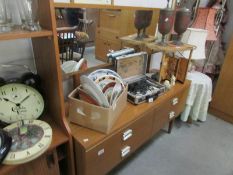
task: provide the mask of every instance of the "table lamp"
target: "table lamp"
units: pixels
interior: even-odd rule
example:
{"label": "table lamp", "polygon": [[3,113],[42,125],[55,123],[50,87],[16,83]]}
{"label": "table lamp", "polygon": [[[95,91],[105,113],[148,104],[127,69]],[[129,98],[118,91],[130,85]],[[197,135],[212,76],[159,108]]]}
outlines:
{"label": "table lamp", "polygon": [[[182,39],[180,40],[184,43],[196,46],[196,49],[194,49],[192,54],[191,61],[191,65],[190,63],[189,67],[192,68],[192,61],[197,60],[202,60],[206,59],[205,47],[206,41],[208,35],[208,31],[203,29],[190,28],[189,27],[185,33],[184,32]],[[185,51],[182,53],[180,53],[182,56],[188,59],[189,57],[189,51]]]}

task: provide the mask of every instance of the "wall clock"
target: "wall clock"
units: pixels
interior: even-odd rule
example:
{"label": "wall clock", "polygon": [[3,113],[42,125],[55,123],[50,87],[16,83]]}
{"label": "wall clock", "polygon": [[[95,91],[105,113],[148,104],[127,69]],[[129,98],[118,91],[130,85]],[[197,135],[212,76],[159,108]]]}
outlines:
{"label": "wall clock", "polygon": [[36,119],[43,113],[44,107],[44,102],[43,98],[39,92],[35,89],[29,86],[22,84],[12,83],[0,87],[0,120],[6,123],[11,123],[19,121],[19,120]]}
{"label": "wall clock", "polygon": [[51,143],[52,139],[52,130],[50,126],[45,122],[38,120],[24,120],[17,122],[10,125],[3,129],[12,137],[12,145],[10,150],[3,162],[5,164],[19,164],[28,162],[36,158],[42,154],[47,150]]}

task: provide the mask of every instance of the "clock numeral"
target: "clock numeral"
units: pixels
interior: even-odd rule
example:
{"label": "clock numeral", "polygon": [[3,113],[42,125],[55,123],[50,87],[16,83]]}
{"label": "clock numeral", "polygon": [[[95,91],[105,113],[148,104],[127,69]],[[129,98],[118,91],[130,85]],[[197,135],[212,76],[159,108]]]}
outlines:
{"label": "clock numeral", "polygon": [[26,89],[25,90],[28,94],[28,89]]}
{"label": "clock numeral", "polygon": [[28,150],[27,152],[27,156],[30,156],[30,152]]}
{"label": "clock numeral", "polygon": [[18,89],[16,87],[12,87],[12,92],[16,90]]}
{"label": "clock numeral", "polygon": [[10,159],[15,159],[15,153],[11,153],[10,155]]}
{"label": "clock numeral", "polygon": [[39,109],[36,109],[36,112],[39,112]]}
{"label": "clock numeral", "polygon": [[44,147],[44,144],[40,143],[38,145],[39,149],[40,148]]}
{"label": "clock numeral", "polygon": [[38,104],[41,104],[40,101],[37,101]]}
{"label": "clock numeral", "polygon": [[33,124],[34,122],[34,120],[29,120],[28,122],[29,124]]}
{"label": "clock numeral", "polygon": [[1,93],[2,95],[6,95],[6,92],[5,91],[1,91]]}
{"label": "clock numeral", "polygon": [[51,135],[44,135],[45,138],[51,138]]}

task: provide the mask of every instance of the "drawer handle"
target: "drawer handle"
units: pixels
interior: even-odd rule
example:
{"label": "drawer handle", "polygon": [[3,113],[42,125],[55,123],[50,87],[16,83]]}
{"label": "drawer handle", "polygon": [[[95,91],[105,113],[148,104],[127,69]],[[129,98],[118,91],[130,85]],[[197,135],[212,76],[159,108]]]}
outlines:
{"label": "drawer handle", "polygon": [[174,106],[179,103],[179,98],[173,98],[172,101],[172,105]]}
{"label": "drawer handle", "polygon": [[116,17],[116,15],[110,14],[109,14],[106,16],[112,17]]}
{"label": "drawer handle", "polygon": [[129,154],[131,149],[131,147],[129,146],[127,146],[121,150],[121,156],[122,158]]}
{"label": "drawer handle", "polygon": [[172,110],[169,114],[169,119],[173,119],[175,116],[175,112],[173,111]]}
{"label": "drawer handle", "polygon": [[133,135],[133,130],[131,129],[129,129],[123,133],[123,141],[125,141],[132,137]]}

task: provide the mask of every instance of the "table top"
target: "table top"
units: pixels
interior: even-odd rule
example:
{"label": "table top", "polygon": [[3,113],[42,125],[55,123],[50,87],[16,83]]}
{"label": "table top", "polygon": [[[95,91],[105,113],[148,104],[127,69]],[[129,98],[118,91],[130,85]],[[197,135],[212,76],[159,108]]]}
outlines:
{"label": "table top", "polygon": [[131,44],[140,45],[153,42],[156,40],[156,37],[152,36],[148,36],[148,38],[145,38],[141,40],[137,40],[135,39],[137,35],[138,34],[131,34],[133,35],[128,35],[120,38],[121,41],[126,42]]}
{"label": "table top", "polygon": [[147,43],[146,46],[147,48],[152,50],[156,52],[156,51],[171,52],[182,51],[191,50],[196,48],[196,46],[188,44],[183,43],[185,44],[178,46],[171,43],[173,42],[169,42],[168,45],[164,46],[160,45],[156,43]]}

